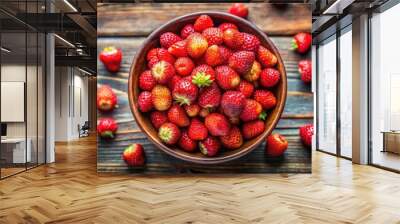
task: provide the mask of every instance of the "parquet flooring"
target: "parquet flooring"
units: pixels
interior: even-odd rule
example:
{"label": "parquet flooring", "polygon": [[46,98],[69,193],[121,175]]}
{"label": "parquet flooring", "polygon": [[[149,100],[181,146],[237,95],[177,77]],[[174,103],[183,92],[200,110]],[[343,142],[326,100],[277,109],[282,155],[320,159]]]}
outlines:
{"label": "parquet flooring", "polygon": [[352,165],[351,162],[318,152],[313,153],[313,173],[293,175],[245,175],[193,176],[135,176],[97,175],[96,170],[96,137],[92,137],[67,144],[57,144],[56,163],[40,167],[7,179],[0,181],[0,223],[154,223],[323,223],[400,223],[400,175],[368,166]]}

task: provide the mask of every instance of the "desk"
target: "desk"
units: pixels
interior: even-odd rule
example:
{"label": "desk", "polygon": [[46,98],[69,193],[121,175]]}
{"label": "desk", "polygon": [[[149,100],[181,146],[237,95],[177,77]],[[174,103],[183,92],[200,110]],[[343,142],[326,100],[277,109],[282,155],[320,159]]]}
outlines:
{"label": "desk", "polygon": [[383,152],[390,152],[398,154],[400,154],[400,131],[383,131]]}
{"label": "desk", "polygon": [[[11,163],[20,163],[31,162],[31,139],[27,138],[26,142],[28,142],[26,149],[26,153],[25,151],[25,147],[26,143],[25,142],[25,138],[2,138],[1,140],[2,152],[12,152],[10,153],[6,153],[7,156],[6,161],[10,162]],[[11,161],[11,156],[8,156],[8,154],[12,154],[12,159]],[[4,159],[3,155],[2,156]]]}

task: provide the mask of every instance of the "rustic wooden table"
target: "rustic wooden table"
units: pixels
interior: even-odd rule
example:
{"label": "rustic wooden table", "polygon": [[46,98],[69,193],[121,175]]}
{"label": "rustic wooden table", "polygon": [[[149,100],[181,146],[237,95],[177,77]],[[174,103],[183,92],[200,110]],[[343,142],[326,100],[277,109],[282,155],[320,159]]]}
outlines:
{"label": "rustic wooden table", "polygon": [[[111,45],[121,48],[124,54],[121,70],[116,74],[111,74],[105,70],[102,64],[98,61],[98,85],[107,84],[111,86],[118,95],[119,108],[111,114],[98,114],[98,117],[112,116],[117,120],[119,127],[116,139],[110,142],[98,141],[97,167],[99,172],[162,173],[304,173],[311,172],[311,152],[301,144],[297,129],[302,125],[313,121],[313,96],[310,85],[306,85],[300,80],[297,68],[297,63],[300,59],[312,57],[309,55],[300,55],[289,50],[290,46],[291,36],[301,31],[311,32],[311,11],[308,4],[292,4],[276,6],[264,3],[248,3],[250,14],[248,19],[254,23],[270,37],[279,50],[284,61],[288,76],[288,96],[284,113],[275,131],[284,135],[289,140],[289,147],[284,156],[277,158],[268,158],[264,152],[264,144],[260,145],[257,149],[242,158],[223,164],[206,166],[188,163],[174,158],[162,152],[154,146],[136,124],[130,109],[127,94],[127,86],[130,65],[137,50],[145,39],[153,30],[172,18],[192,12],[209,10],[218,11],[226,11],[230,4],[226,3],[191,4],[154,3],[134,4],[102,4],[98,3],[98,52],[106,46]],[[142,143],[145,149],[147,162],[145,168],[128,168],[121,157],[124,148],[133,143]]]}

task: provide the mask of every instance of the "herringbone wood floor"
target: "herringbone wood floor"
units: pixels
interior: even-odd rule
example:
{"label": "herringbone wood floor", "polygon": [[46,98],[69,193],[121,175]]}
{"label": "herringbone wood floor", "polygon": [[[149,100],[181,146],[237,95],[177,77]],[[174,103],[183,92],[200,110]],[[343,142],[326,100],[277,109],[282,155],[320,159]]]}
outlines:
{"label": "herringbone wood floor", "polygon": [[67,144],[57,144],[57,163],[40,167],[10,178],[0,181],[0,223],[170,223],[174,224],[183,223],[390,223],[400,223],[400,175],[371,167],[354,165],[348,161],[320,153],[313,153],[313,174],[289,175],[254,175],[194,176],[155,176],[147,177],[125,176],[105,176],[96,174],[96,148],[95,137]]}

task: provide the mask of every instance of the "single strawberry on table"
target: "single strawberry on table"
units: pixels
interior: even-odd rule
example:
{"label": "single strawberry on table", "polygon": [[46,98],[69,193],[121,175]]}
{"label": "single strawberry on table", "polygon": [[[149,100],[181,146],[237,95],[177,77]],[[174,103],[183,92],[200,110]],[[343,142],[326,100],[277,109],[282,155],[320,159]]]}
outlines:
{"label": "single strawberry on table", "polygon": [[193,103],[197,98],[198,92],[198,87],[190,81],[188,79],[182,78],[175,85],[172,92],[173,97],[175,101],[181,105],[189,105]]}
{"label": "single strawberry on table", "polygon": [[205,125],[207,128],[210,134],[214,136],[224,136],[228,134],[231,127],[230,123],[224,115],[217,113],[211,113],[205,117]]}
{"label": "single strawberry on table", "polygon": [[247,6],[242,3],[235,3],[229,8],[228,12],[232,14],[240,17],[245,18],[248,16],[248,10]]}
{"label": "single strawberry on table", "polygon": [[217,138],[216,138],[212,136],[208,136],[207,138],[199,143],[199,146],[201,153],[209,157],[213,157],[213,156],[217,155],[221,147],[221,145]]}
{"label": "single strawberry on table", "polygon": [[195,66],[195,65],[192,60],[188,57],[180,57],[175,61],[174,65],[176,72],[177,73],[182,76],[187,76],[191,74]]}
{"label": "single strawberry on table", "polygon": [[293,38],[292,42],[291,43],[291,48],[292,50],[296,50],[299,53],[307,53],[312,43],[312,37],[310,33],[300,32],[302,33],[297,33]]}
{"label": "single strawberry on table", "polygon": [[262,70],[260,62],[254,61],[251,68],[250,69],[247,73],[243,75],[243,78],[250,82],[253,82],[258,80],[260,76]]}
{"label": "single strawberry on table", "polygon": [[207,39],[200,34],[198,33],[192,33],[187,39],[187,52],[190,57],[195,58],[200,58],[206,51],[208,47],[208,44]]}
{"label": "single strawberry on table", "polygon": [[264,121],[258,120],[253,121],[247,122],[242,125],[242,132],[244,139],[251,139],[256,137],[263,133],[265,129],[265,126]]}
{"label": "single strawberry on table", "polygon": [[262,105],[255,100],[251,99],[246,99],[244,108],[243,109],[240,115],[240,119],[245,122],[254,120],[258,119],[265,120],[266,116],[266,113],[264,112],[263,111]]}
{"label": "single strawberry on table", "polygon": [[154,108],[159,111],[165,111],[169,109],[172,103],[172,96],[170,91],[166,86],[160,85],[156,85],[152,90],[151,92],[152,96],[152,100]]}
{"label": "single strawberry on table", "polygon": [[211,27],[202,31],[202,35],[207,39],[208,43],[209,46],[214,45],[219,45],[223,43],[223,33],[221,29],[215,27]]}
{"label": "single strawberry on table", "polygon": [[171,64],[174,64],[175,60],[175,58],[169,53],[167,49],[161,48],[153,48],[147,53],[146,58],[148,62],[148,66],[150,69],[154,66],[153,65],[160,61],[165,61]]}
{"label": "single strawberry on table", "polygon": [[168,118],[169,121],[175,124],[179,127],[185,127],[189,125],[190,123],[189,117],[187,115],[184,109],[178,105],[174,104],[176,105],[171,106],[171,108],[169,109],[167,114]]}
{"label": "single strawberry on table", "polygon": [[185,39],[191,34],[195,32],[194,27],[192,24],[188,24],[184,26],[181,31],[180,34],[183,39]]}
{"label": "single strawberry on table", "polygon": [[271,91],[265,90],[256,90],[254,93],[254,99],[261,104],[264,110],[268,110],[271,109],[275,107],[277,103],[277,100],[275,96]]}
{"label": "single strawberry on table", "polygon": [[306,124],[299,128],[299,134],[304,145],[308,147],[311,147],[312,143],[312,137],[314,133],[314,129],[313,124]]}
{"label": "single strawberry on table", "polygon": [[106,85],[102,85],[97,91],[97,107],[100,111],[105,112],[109,112],[113,110],[117,107],[117,97],[110,86]]}
{"label": "single strawberry on table", "polygon": [[154,111],[150,113],[150,120],[154,128],[157,130],[165,123],[169,121],[168,120],[167,113],[163,111]]}
{"label": "single strawberry on table", "polygon": [[148,112],[152,110],[153,108],[153,99],[151,92],[147,91],[141,91],[138,97],[137,104],[138,102],[138,107],[141,112]]}
{"label": "single strawberry on table", "polygon": [[261,45],[258,49],[257,54],[257,58],[264,67],[274,67],[277,63],[277,58],[271,51],[266,48],[262,46]]}
{"label": "single strawberry on table", "polygon": [[282,156],[287,149],[288,147],[288,141],[281,135],[276,133],[269,135],[266,139],[266,153],[268,156],[275,157]]}
{"label": "single strawberry on table", "polygon": [[185,108],[186,114],[190,117],[196,117],[199,113],[201,108],[198,104],[194,103],[190,104],[192,105],[184,105],[184,110]]}
{"label": "single strawberry on table", "polygon": [[119,49],[113,46],[109,46],[109,47],[104,48],[100,53],[99,57],[101,61],[104,65],[106,69],[110,72],[115,72],[119,71],[122,58],[122,53],[121,49]]}
{"label": "single strawberry on table", "polygon": [[142,72],[139,77],[139,88],[143,90],[151,91],[157,83],[157,82],[153,76],[151,70],[147,70],[143,72]]}
{"label": "single strawberry on table", "polygon": [[178,142],[179,147],[185,151],[188,152],[192,152],[196,151],[198,143],[196,142],[198,141],[193,140],[189,137],[188,132],[185,130],[183,130],[180,138]]}
{"label": "single strawberry on table", "polygon": [[302,81],[306,83],[310,83],[312,80],[312,65],[311,60],[307,60],[309,59],[305,60],[302,60],[298,62],[298,70],[300,74],[301,78]]}
{"label": "single strawberry on table", "polygon": [[98,120],[97,127],[97,132],[100,137],[104,139],[111,139],[115,138],[115,134],[118,128],[118,126],[116,122],[113,118],[101,118]]}
{"label": "single strawberry on table", "polygon": [[170,32],[166,32],[166,33],[161,34],[160,39],[160,44],[163,48],[167,49],[177,42],[182,40],[182,38],[174,33]]}
{"label": "single strawberry on table", "polygon": [[234,53],[233,53],[231,57],[229,59],[229,66],[235,70],[237,72],[241,74],[246,74],[252,67],[253,63],[255,60],[255,56],[254,52],[248,51],[239,51]]}
{"label": "single strawberry on table", "polygon": [[239,85],[241,80],[239,74],[234,70],[230,67],[225,65],[223,65],[215,68],[215,73],[216,80],[218,84],[221,88],[225,90],[234,89]]}
{"label": "single strawberry on table", "polygon": [[237,86],[237,90],[241,92],[246,98],[250,98],[252,95],[254,91],[254,85],[251,83],[245,80],[241,80],[241,81],[238,87]]}
{"label": "single strawberry on table", "polygon": [[214,26],[214,25],[213,21],[211,17],[207,15],[200,15],[196,20],[194,24],[194,30],[197,32],[201,32],[206,29]]}
{"label": "single strawberry on table", "polygon": [[130,166],[136,167],[137,166],[143,166],[145,163],[145,153],[141,144],[133,144],[125,148],[122,156],[124,161]]}
{"label": "single strawberry on table", "polygon": [[159,128],[158,133],[159,138],[165,143],[165,144],[170,145],[176,144],[179,140],[181,136],[181,132],[179,128],[174,124],[170,122],[166,122],[168,123],[165,123]]}
{"label": "single strawberry on table", "polygon": [[169,63],[165,61],[160,61],[153,65],[153,66],[151,69],[152,75],[157,82],[157,83],[162,84],[167,84],[170,79],[175,75],[175,70],[172,64]]}
{"label": "single strawberry on table", "polygon": [[213,82],[215,79],[215,73],[214,69],[210,66],[205,64],[203,64],[194,68],[191,75],[192,79],[192,83],[193,83],[199,87],[201,87],[210,86]]}
{"label": "single strawberry on table", "polygon": [[187,46],[187,42],[186,40],[182,40],[173,44],[168,48],[168,52],[174,56],[177,57],[186,57],[188,55],[187,52],[186,48]]}
{"label": "single strawberry on table", "polygon": [[260,42],[258,38],[254,35],[248,33],[242,32],[243,38],[243,43],[241,47],[241,50],[247,51],[251,51],[256,52],[260,45]]}
{"label": "single strawberry on table", "polygon": [[239,91],[235,91],[229,90],[231,91],[227,91],[222,95],[221,102],[221,107],[224,114],[229,117],[238,117],[241,113],[245,105],[246,101],[246,99],[244,95]]}
{"label": "single strawberry on table", "polygon": [[221,91],[217,84],[215,83],[214,83],[210,86],[206,87],[201,90],[199,95],[198,102],[199,106],[203,107],[201,108],[212,109],[216,108],[220,105],[221,95]]}
{"label": "single strawberry on table", "polygon": [[224,147],[228,149],[236,149],[242,146],[243,144],[243,138],[239,128],[237,126],[233,126],[230,130],[228,134],[225,136],[221,136],[220,139],[221,142]]}
{"label": "single strawberry on table", "polygon": [[273,68],[266,68],[261,71],[260,76],[259,82],[261,85],[262,86],[268,88],[274,87],[280,80],[280,78],[281,76],[279,71]]}
{"label": "single strawberry on table", "polygon": [[188,128],[188,136],[193,140],[204,140],[208,135],[208,130],[204,123],[202,122],[197,118],[193,118],[190,123],[189,127]]}

